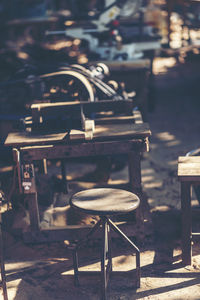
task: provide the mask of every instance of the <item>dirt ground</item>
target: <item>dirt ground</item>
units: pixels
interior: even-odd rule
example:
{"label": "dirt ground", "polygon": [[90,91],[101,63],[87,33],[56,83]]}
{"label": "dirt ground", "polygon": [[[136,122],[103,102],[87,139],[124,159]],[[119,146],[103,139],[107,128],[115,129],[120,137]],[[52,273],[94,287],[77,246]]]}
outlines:
{"label": "dirt ground", "polygon": [[[156,58],[154,62],[155,82],[155,91],[156,106],[154,111],[148,114],[148,120],[152,133],[150,140],[150,152],[145,154],[142,161],[142,173],[143,189],[148,201],[149,227],[145,229],[143,240],[136,237],[135,241],[141,251],[141,288],[135,289],[132,285],[133,275],[129,272],[119,275],[114,273],[108,288],[108,299],[115,300],[143,299],[162,300],[169,299],[174,300],[183,299],[200,300],[200,251],[199,244],[195,242],[193,248],[193,266],[182,267],[180,257],[180,196],[179,183],[177,179],[177,158],[191,150],[199,147],[199,139],[200,125],[199,121],[200,109],[199,95],[200,89],[200,55],[188,55],[184,63],[177,64],[176,60],[172,57],[162,58]],[[9,300],[56,300],[99,299],[99,276],[82,275],[81,280],[81,287],[75,288],[73,284],[73,276],[71,252],[63,243],[35,244],[25,244],[20,237],[4,230],[5,242],[5,252],[7,283]],[[134,256],[124,244],[120,245],[118,240],[113,240],[114,270],[131,270],[134,265]],[[86,246],[80,253],[80,264],[82,270],[98,270],[98,241]],[[112,172],[108,183],[127,180],[127,167],[117,172]],[[81,170],[83,174],[94,171],[94,164],[86,164],[87,168],[81,164]],[[193,224],[198,228],[199,222],[198,213],[194,212]],[[76,164],[70,164],[70,168],[72,179],[77,168]],[[84,187],[89,187],[93,185],[85,182],[80,184]],[[194,195],[193,204],[198,205]]]}

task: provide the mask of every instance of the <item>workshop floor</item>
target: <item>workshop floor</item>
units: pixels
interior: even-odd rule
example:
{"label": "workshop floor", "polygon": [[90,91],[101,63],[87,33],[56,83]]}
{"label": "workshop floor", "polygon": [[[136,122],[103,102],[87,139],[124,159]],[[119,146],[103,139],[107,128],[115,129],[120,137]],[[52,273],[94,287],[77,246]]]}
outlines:
{"label": "workshop floor", "polygon": [[[199,81],[200,55],[187,57],[186,62],[177,65],[174,58],[157,58],[154,63],[156,109],[147,117],[153,134],[150,140],[150,152],[144,155],[142,163],[142,172],[144,192],[149,203],[150,227],[144,234],[144,239],[137,238],[136,242],[141,250],[141,287],[137,290],[131,285],[135,278],[129,273],[120,275],[114,274],[111,280],[108,291],[109,299],[120,299],[127,300],[140,299],[163,300],[167,299],[176,300],[181,299],[200,300],[200,248],[198,243],[194,243],[193,250],[193,265],[183,268],[180,262],[180,197],[179,184],[177,178],[177,159],[179,155],[184,155],[189,151],[199,146],[200,121],[199,123],[200,109],[199,95],[200,91]],[[99,276],[81,275],[81,285],[78,289],[73,286],[73,277],[71,253],[63,243],[57,243],[33,245],[25,245],[19,237],[5,232],[5,251],[7,282],[9,300],[58,300],[99,299]],[[130,270],[134,263],[134,257],[124,245],[120,246],[118,240],[114,240],[113,252],[114,262],[114,270]],[[91,244],[80,252],[80,264],[82,270],[98,269],[98,241]],[[120,171],[111,173],[110,182],[126,180],[126,168]],[[198,211],[194,211],[194,226],[198,227],[199,223]],[[194,204],[198,204],[194,197]]]}

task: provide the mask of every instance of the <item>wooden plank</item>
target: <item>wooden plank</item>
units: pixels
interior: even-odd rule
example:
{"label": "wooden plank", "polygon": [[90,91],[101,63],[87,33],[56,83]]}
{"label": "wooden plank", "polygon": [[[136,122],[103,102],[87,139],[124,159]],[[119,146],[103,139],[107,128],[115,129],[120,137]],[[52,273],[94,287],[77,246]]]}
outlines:
{"label": "wooden plank", "polygon": [[178,163],[200,163],[200,156],[179,156],[178,161]]}
{"label": "wooden plank", "polygon": [[[102,125],[97,125],[95,128],[93,140],[103,140],[123,138],[144,138],[150,136],[151,134],[148,123],[143,123],[141,124],[108,124],[104,126]],[[66,132],[56,133],[51,133],[45,134],[32,133],[27,131],[25,132],[18,132],[10,133],[6,139],[5,146],[14,146],[37,145],[43,145],[53,143],[59,143],[68,137]],[[77,141],[85,139],[85,134],[83,131],[75,130],[70,130],[69,141]]]}
{"label": "wooden plank", "polygon": [[55,103],[45,103],[33,104],[31,107],[32,115],[34,114],[32,113],[36,110],[40,111],[41,116],[46,116],[51,115],[55,116],[56,115],[65,115],[63,114],[71,115],[75,115],[79,116],[81,111],[81,103],[79,102],[59,102]]}
{"label": "wooden plank", "polygon": [[58,21],[58,17],[52,16],[43,16],[41,17],[34,17],[26,18],[14,19],[7,22],[6,21],[6,26],[14,26],[21,25],[19,26],[32,25],[39,25],[47,23],[53,23]]}
{"label": "wooden plank", "polygon": [[130,114],[132,115],[133,103],[132,99],[127,99],[129,100],[116,100],[118,101],[110,100],[101,100],[97,102],[65,102],[47,103],[43,103],[33,104],[30,109],[35,109],[37,108],[41,110],[41,114],[46,114],[46,115],[54,113],[58,113],[62,112],[64,115],[64,113],[68,113],[69,109],[70,109],[76,112],[76,110],[80,110],[80,106],[84,107],[83,108],[83,112],[87,115],[95,112],[110,111],[114,111],[114,112]]}
{"label": "wooden plank", "polygon": [[118,124],[131,123],[135,123],[135,117],[133,116],[116,116],[112,117],[108,117],[96,118],[95,120],[95,124],[98,125],[114,124]]}
{"label": "wooden plank", "polygon": [[[111,70],[112,71],[126,71],[142,69],[149,69],[151,64],[151,63],[150,59],[146,58],[142,59],[137,59],[129,61],[101,61],[101,63],[103,63],[107,65]],[[90,62],[90,65],[95,65],[99,62],[97,61],[94,61]]]}
{"label": "wooden plank", "polygon": [[178,176],[200,176],[200,163],[185,163],[187,164],[182,163],[178,165]]}
{"label": "wooden plank", "polygon": [[179,176],[179,181],[184,182],[191,182],[191,183],[196,185],[196,184],[200,183],[200,176],[181,176],[183,177]]}
{"label": "wooden plank", "polygon": [[36,146],[26,147],[20,148],[20,152],[23,158],[23,162],[30,162],[36,160],[40,160],[45,158],[48,159],[53,159],[73,157],[79,157],[101,155],[116,154],[123,153],[127,153],[131,151],[147,151],[146,141],[139,139],[133,139],[135,140],[118,141],[96,142],[90,142],[78,144],[70,144],[41,146]]}
{"label": "wooden plank", "polygon": [[117,124],[97,125],[95,128],[94,136],[93,140],[105,140],[109,139],[109,140],[113,139],[124,138],[142,138],[149,137],[151,134],[148,123],[136,124],[127,123],[129,124]]}
{"label": "wooden plank", "polygon": [[[15,147],[16,146],[37,145],[41,145],[55,143],[59,143],[66,138],[67,138],[68,134],[68,133],[64,132],[58,133],[48,133],[48,134],[25,132],[16,132],[10,133],[7,137],[5,142],[5,146],[11,146]],[[76,139],[81,140],[85,140],[85,133],[82,131],[77,130],[73,130],[70,132],[69,139],[71,140]]]}
{"label": "wooden plank", "polygon": [[143,123],[141,112],[138,110],[134,110],[132,113],[132,115],[116,116],[107,116],[103,114],[102,113],[102,118],[101,116],[96,118],[95,120],[95,124],[97,125],[114,124],[134,123],[136,124]]}
{"label": "wooden plank", "polygon": [[196,182],[200,182],[200,156],[184,156],[178,158],[178,177],[180,181],[188,181],[192,182],[192,181]]}
{"label": "wooden plank", "polygon": [[80,107],[80,102],[62,102],[50,103],[44,102],[46,103],[36,103],[31,105],[31,110],[35,109],[39,109],[41,110],[47,108],[45,109],[49,109],[54,108],[52,109],[67,107],[65,108],[72,107]]}

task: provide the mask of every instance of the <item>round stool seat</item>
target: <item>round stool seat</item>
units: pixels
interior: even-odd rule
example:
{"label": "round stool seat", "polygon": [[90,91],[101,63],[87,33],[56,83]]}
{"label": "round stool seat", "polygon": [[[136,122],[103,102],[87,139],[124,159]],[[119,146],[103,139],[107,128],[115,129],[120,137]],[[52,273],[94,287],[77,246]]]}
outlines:
{"label": "round stool seat", "polygon": [[136,209],[140,205],[140,200],[138,196],[133,193],[123,190],[119,189],[107,188],[93,188],[95,189],[90,189],[79,192],[72,196],[71,201],[71,205],[76,208],[86,213],[94,215],[102,215],[100,216],[113,215],[122,214],[130,212]]}

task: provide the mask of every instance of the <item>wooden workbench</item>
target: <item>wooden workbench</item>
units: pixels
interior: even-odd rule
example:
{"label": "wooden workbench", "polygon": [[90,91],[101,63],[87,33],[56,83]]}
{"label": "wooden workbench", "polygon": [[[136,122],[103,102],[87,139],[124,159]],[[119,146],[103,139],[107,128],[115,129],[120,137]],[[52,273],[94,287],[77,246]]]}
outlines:
{"label": "wooden workbench", "polygon": [[200,185],[200,156],[182,156],[184,157],[179,157],[178,162],[178,178],[181,184],[181,201],[182,223],[182,261],[184,265],[191,265],[192,261],[192,236],[200,235],[200,233],[192,233],[192,225],[191,202],[191,187],[194,185]]}
{"label": "wooden workbench", "polygon": [[[128,189],[135,192],[139,195],[142,195],[141,178],[141,156],[142,152],[147,151],[149,143],[148,138],[151,133],[147,123],[142,123],[136,111],[135,114],[135,122],[124,123],[123,116],[119,124],[111,122],[96,125],[92,140],[86,140],[84,132],[77,130],[71,130],[70,134],[62,133],[33,133],[24,131],[20,132],[10,133],[5,142],[5,146],[12,146],[15,161],[18,171],[18,177],[20,177],[20,171],[24,168],[33,168],[33,175],[31,179],[31,183],[26,190],[22,178],[21,187],[22,191],[26,197],[28,202],[30,218],[30,232],[25,234],[25,238],[32,242],[70,239],[79,235],[81,226],[71,226],[64,228],[54,229],[40,229],[40,222],[37,198],[37,192],[34,174],[34,162],[45,159],[49,160],[54,159],[66,159],[80,157],[100,156],[127,153],[128,157],[129,171],[129,185]],[[89,228],[81,228],[86,230]]]}

